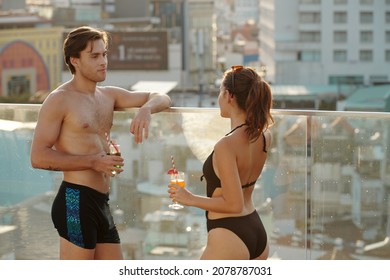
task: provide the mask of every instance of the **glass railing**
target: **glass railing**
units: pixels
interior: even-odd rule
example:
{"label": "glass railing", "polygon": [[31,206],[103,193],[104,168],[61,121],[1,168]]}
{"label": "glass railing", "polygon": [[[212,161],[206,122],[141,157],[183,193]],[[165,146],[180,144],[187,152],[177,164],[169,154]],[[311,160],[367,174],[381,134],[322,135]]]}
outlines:
{"label": "glass railing", "polygon": [[[276,124],[272,127],[273,141],[263,173],[256,185],[253,199],[267,230],[270,243],[270,258],[286,260],[323,259],[390,259],[390,238],[390,152],[389,145],[390,113],[371,113],[273,110]],[[168,204],[166,171],[171,167],[171,155],[175,156],[175,166],[186,173],[188,189],[197,194],[205,195],[205,182],[200,180],[203,162],[211,151],[216,141],[231,129],[228,120],[220,118],[218,109],[190,108],[175,108],[153,115],[149,140],[137,145],[128,131],[130,122],[137,110],[116,112],[112,134],[120,142],[125,164],[125,171],[112,179],[110,203],[121,238],[123,251],[126,259],[198,259],[205,244],[207,236],[204,211],[190,207],[179,210],[169,210]],[[35,169],[31,168],[29,156],[31,141],[40,105],[0,104],[0,259],[37,259],[42,260],[59,259],[59,240],[50,218],[51,205],[62,178],[61,173]]]}

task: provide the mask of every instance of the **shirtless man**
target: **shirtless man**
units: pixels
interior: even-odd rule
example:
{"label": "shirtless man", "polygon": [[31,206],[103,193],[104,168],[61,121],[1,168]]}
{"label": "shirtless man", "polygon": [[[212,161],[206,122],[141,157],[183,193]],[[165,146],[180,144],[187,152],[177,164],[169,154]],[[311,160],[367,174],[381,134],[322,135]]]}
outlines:
{"label": "shirtless man", "polygon": [[107,140],[113,121],[114,110],[124,108],[140,108],[130,126],[130,132],[134,135],[136,144],[147,138],[151,114],[162,111],[170,106],[171,100],[167,95],[147,92],[131,92],[114,86],[98,86],[96,84],[105,80],[107,69],[107,34],[103,31],[87,27],[79,27],[70,32],[64,43],[64,54],[65,60],[72,74],[72,79],[66,82],[49,94],[40,110],[31,148],[31,163],[34,168],[63,172],[63,181],[52,206],[52,220],[60,236],[60,259],[123,259],[118,232],[113,222],[108,203],[108,195],[113,171],[120,173],[124,164],[122,156],[107,156],[108,148]]}

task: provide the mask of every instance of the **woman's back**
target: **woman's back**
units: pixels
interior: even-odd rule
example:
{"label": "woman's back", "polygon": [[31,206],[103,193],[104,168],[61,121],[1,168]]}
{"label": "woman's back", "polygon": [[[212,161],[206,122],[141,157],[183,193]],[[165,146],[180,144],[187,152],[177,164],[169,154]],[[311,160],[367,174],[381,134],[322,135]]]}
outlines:
{"label": "woman's back", "polygon": [[213,167],[217,176],[222,182],[222,188],[218,187],[212,192],[212,197],[219,197],[224,195],[223,180],[231,176],[231,174],[221,174],[217,167],[219,153],[229,153],[233,154],[231,157],[237,159],[235,163],[230,162],[229,164],[233,164],[237,166],[238,173],[240,180],[240,185],[242,189],[243,199],[243,210],[239,213],[226,213],[208,212],[208,218],[213,219],[224,217],[239,216],[248,214],[254,211],[254,207],[252,203],[252,194],[254,186],[262,171],[267,157],[267,150],[271,143],[271,134],[267,129],[256,141],[250,142],[245,131],[245,127],[238,126],[232,132],[227,135],[221,140],[226,142],[222,149],[217,149],[212,158],[213,162]]}

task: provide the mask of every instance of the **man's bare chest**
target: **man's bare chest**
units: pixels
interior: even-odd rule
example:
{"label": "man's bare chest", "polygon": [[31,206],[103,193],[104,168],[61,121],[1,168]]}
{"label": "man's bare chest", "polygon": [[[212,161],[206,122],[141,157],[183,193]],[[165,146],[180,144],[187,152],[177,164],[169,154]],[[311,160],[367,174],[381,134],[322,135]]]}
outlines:
{"label": "man's bare chest", "polygon": [[67,116],[65,120],[64,124],[71,127],[76,130],[88,131],[89,132],[109,131],[112,125],[113,119],[113,107],[108,104],[100,104],[100,103],[92,105],[87,103],[81,103],[74,106]]}

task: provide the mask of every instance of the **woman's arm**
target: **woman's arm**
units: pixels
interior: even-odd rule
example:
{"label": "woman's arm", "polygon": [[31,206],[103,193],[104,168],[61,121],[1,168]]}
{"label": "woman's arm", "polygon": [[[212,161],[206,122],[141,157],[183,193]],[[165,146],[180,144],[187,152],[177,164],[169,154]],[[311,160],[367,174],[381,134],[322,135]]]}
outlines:
{"label": "woman's arm", "polygon": [[194,195],[186,189],[179,188],[176,190],[171,188],[168,192],[172,195],[170,197],[182,204],[203,209],[207,211],[222,213],[232,213],[236,214],[241,213],[244,204],[240,180],[237,167],[236,158],[232,148],[230,147],[229,142],[224,139],[217,143],[214,149],[213,162],[214,168],[221,181],[222,189],[221,196],[213,197],[209,198],[204,196]]}

